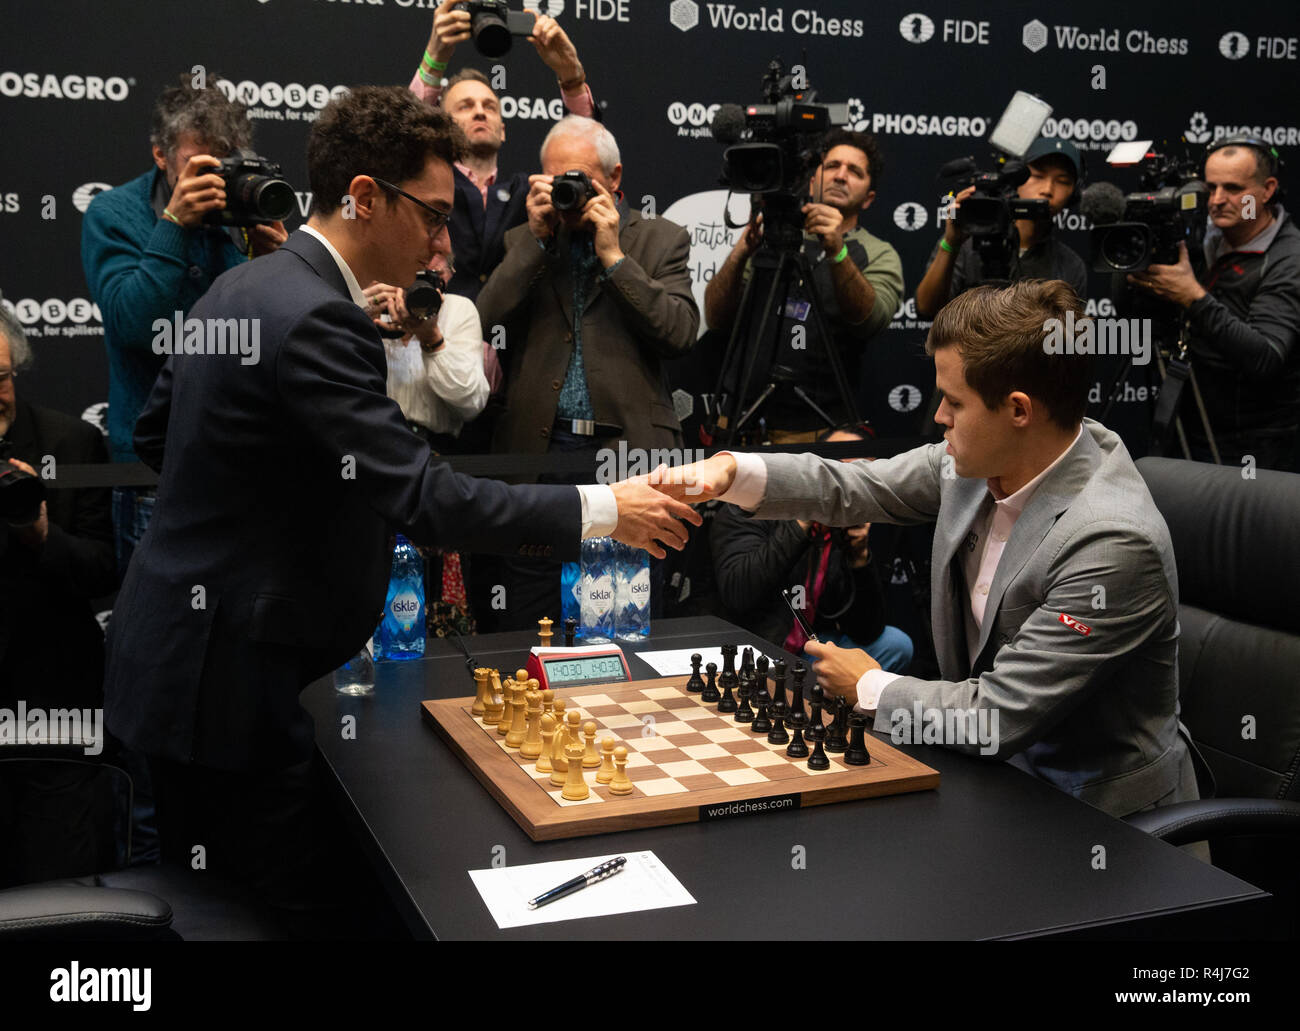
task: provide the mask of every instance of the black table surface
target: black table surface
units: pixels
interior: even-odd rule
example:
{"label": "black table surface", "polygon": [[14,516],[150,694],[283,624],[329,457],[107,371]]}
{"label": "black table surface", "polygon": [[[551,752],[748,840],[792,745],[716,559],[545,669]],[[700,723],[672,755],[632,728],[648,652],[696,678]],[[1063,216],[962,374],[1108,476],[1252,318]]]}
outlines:
{"label": "black table surface", "polygon": [[[373,696],[340,696],[328,677],[308,686],[301,699],[315,720],[317,744],[340,808],[415,937],[553,939],[558,929],[570,938],[721,939],[857,938],[878,939],[975,939],[1059,935],[1071,937],[1249,937],[1251,923],[1271,902],[1261,890],[1126,825],[1007,764],[931,746],[895,745],[941,772],[939,789],[791,811],[534,844],[421,717],[424,699],[470,696],[475,688],[462,654],[449,641],[429,639],[425,660],[378,664]],[[499,855],[512,866],[646,849],[653,851],[698,902],[694,905],[499,930],[467,872],[489,867]],[[754,635],[715,617],[656,621],[648,643],[625,647],[634,680],[658,676],[635,651],[713,647],[728,642],[776,650]],[[522,665],[537,634],[520,632],[466,638],[477,663],[509,672]],[[355,716],[354,734],[343,725]]]}

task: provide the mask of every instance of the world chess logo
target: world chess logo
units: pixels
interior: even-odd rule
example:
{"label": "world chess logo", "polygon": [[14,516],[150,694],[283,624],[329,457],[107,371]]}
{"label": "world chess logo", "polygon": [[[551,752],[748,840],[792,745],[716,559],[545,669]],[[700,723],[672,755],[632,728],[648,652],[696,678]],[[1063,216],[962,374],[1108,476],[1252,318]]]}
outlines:
{"label": "world chess logo", "polygon": [[1233,60],[1241,59],[1247,55],[1249,48],[1249,40],[1243,33],[1236,31],[1229,31],[1222,36],[1219,42],[1219,51],[1226,58]]}
{"label": "world chess logo", "polygon": [[1032,52],[1036,53],[1042,50],[1048,44],[1048,30],[1046,25],[1039,20],[1035,19],[1023,25],[1022,40],[1024,46]]}
{"label": "world chess logo", "polygon": [[564,0],[524,0],[523,7],[527,10],[531,11],[540,16],[549,16],[556,19],[563,13],[565,5]]}
{"label": "world chess logo", "polygon": [[1211,135],[1207,117],[1204,112],[1197,111],[1192,114],[1184,134],[1188,143],[1201,144],[1209,141]]}
{"label": "world chess logo", "polygon": [[90,182],[81,185],[73,192],[72,199],[75,208],[81,213],[85,213],[94,197],[98,194],[112,189],[112,185],[101,182]]}
{"label": "world chess logo", "polygon": [[896,207],[893,216],[895,224],[900,228],[909,231],[919,230],[928,223],[928,214],[926,210],[921,204],[914,202],[904,202]]}
{"label": "world chess logo", "polygon": [[697,27],[699,20],[699,7],[695,0],[674,0],[670,5],[670,23],[681,31],[685,32]]}
{"label": "world chess logo", "polygon": [[934,22],[926,15],[922,13],[912,13],[904,16],[899,23],[899,31],[903,38],[910,43],[923,44],[933,37],[935,29]]}
{"label": "world chess logo", "polygon": [[888,403],[891,409],[897,412],[906,413],[916,410],[920,406],[923,392],[917,387],[910,384],[899,384],[888,393]]}

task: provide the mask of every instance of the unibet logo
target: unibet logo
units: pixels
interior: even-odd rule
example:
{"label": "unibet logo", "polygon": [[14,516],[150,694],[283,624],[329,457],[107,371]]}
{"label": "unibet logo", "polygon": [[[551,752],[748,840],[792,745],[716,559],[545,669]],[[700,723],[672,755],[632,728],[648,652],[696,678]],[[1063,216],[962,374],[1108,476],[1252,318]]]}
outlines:
{"label": "unibet logo", "polygon": [[11,97],[101,100],[122,101],[128,97],[130,85],[135,82],[115,76],[106,78],[71,74],[58,76],[50,74],[6,72],[0,72],[0,95]]}
{"label": "unibet logo", "polygon": [[283,85],[273,81],[258,84],[249,80],[243,80],[236,84],[227,79],[219,79],[216,84],[229,101],[237,100],[249,107],[249,118],[266,118],[278,120],[313,120],[315,113],[302,114],[302,109],[308,107],[317,113],[332,100],[347,95],[347,87],[340,85],[330,88],[318,83],[307,85],[291,82]]}
{"label": "unibet logo", "polygon": [[699,21],[699,8],[697,3],[692,0],[674,0],[670,5],[670,23],[681,31],[688,31],[696,27]]}
{"label": "unibet logo", "polygon": [[888,402],[892,410],[902,413],[911,412],[920,406],[922,399],[922,393],[918,387],[910,384],[899,384],[890,391],[888,397]]}
{"label": "unibet logo", "polygon": [[689,124],[693,126],[701,126],[711,123],[720,105],[714,104],[707,106],[697,102],[688,105],[682,102],[674,101],[668,106],[667,115],[671,124],[678,126]]}
{"label": "unibet logo", "polygon": [[905,202],[897,206],[893,215],[895,224],[901,228],[909,231],[921,229],[928,223],[928,213],[923,206],[915,202]]}
{"label": "unibet logo", "polygon": [[1054,118],[1049,117],[1044,123],[1041,131],[1043,136],[1084,141],[1092,140],[1101,141],[1131,141],[1137,138],[1138,128],[1131,119],[1121,122],[1117,120]]}
{"label": "unibet logo", "polygon": [[1024,46],[1032,52],[1036,53],[1040,51],[1048,44],[1048,30],[1046,25],[1039,20],[1035,19],[1023,25],[1022,40]]}
{"label": "unibet logo", "polygon": [[1191,117],[1184,135],[1189,143],[1200,144],[1207,142],[1210,138],[1210,133],[1208,127],[1208,119],[1204,112],[1196,111]]}
{"label": "unibet logo", "polygon": [[84,298],[75,297],[66,302],[58,298],[53,298],[40,302],[31,298],[22,298],[11,304],[7,299],[3,303],[4,307],[11,311],[24,327],[32,327],[40,323],[51,325],[60,325],[66,320],[78,325],[87,323],[92,319],[102,323],[102,315],[99,306]]}
{"label": "unibet logo", "polygon": [[1243,33],[1236,31],[1229,31],[1220,38],[1219,45],[1219,51],[1226,59],[1237,60],[1247,56],[1249,49],[1249,40]]}
{"label": "unibet logo", "polygon": [[110,184],[99,182],[90,182],[82,185],[75,190],[72,198],[74,206],[80,213],[85,213],[94,197],[100,193],[113,189]]}
{"label": "unibet logo", "polygon": [[899,24],[899,31],[903,38],[909,42],[917,44],[925,43],[933,37],[935,29],[934,23],[927,15],[920,13],[912,13],[904,16]]}

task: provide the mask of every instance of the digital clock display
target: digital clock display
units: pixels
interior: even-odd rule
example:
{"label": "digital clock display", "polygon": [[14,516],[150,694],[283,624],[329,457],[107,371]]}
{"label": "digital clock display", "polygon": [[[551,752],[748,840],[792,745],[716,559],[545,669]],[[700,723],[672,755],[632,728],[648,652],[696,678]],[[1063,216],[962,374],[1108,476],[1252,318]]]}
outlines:
{"label": "digital clock display", "polygon": [[621,682],[627,680],[622,661],[616,653],[605,655],[560,657],[544,659],[544,664],[548,683],[553,686],[561,684],[588,682]]}

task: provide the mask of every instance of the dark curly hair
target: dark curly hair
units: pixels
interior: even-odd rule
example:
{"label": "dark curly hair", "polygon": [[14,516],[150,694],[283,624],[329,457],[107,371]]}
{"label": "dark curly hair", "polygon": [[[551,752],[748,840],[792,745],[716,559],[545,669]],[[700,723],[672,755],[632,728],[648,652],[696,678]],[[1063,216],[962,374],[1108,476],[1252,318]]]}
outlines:
{"label": "dark curly hair", "polygon": [[372,175],[397,185],[421,175],[431,155],[451,165],[467,154],[467,140],[457,125],[441,110],[418,100],[405,87],[360,86],[328,104],[310,130],[307,149],[308,180],[313,194],[312,214],[327,215],[336,210],[355,175]]}
{"label": "dark curly hair", "polygon": [[[181,135],[188,132],[193,133],[219,156],[226,155],[235,149],[252,146],[252,124],[248,119],[246,105],[236,100],[229,100],[217,86],[196,88],[189,73],[180,75],[178,84],[164,89],[155,103],[151,123],[150,141],[168,156],[173,155]],[[208,72],[208,78],[215,83],[221,76]]]}
{"label": "dark curly hair", "polygon": [[863,152],[867,159],[867,169],[872,190],[878,190],[884,170],[884,161],[875,137],[869,133],[852,131],[844,129],[833,129],[826,135],[822,151],[822,159],[836,146],[846,145],[856,148]]}

